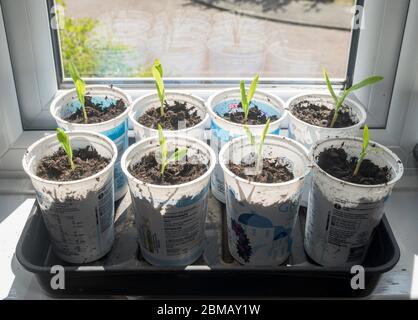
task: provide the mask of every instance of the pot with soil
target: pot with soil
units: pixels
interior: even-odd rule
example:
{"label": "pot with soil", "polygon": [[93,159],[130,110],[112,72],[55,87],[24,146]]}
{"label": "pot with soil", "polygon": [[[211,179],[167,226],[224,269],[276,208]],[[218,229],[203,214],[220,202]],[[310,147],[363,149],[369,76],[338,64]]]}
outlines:
{"label": "pot with soil", "polygon": [[160,114],[160,100],[157,93],[149,94],[135,100],[131,111],[129,117],[134,128],[136,142],[146,138],[158,135],[158,123],[162,126],[164,133],[175,133],[181,135],[192,137],[203,140],[204,138],[204,131],[209,121],[209,116],[206,111],[204,101],[199,97],[189,94],[173,91],[165,91],[164,108],[164,115]]}
{"label": "pot with soil", "polygon": [[110,252],[114,239],[114,212],[113,171],[117,156],[117,147],[109,138],[93,132],[79,131],[67,133],[71,143],[74,167],[70,166],[69,158],[54,134],[38,141],[29,147],[23,158],[23,168],[30,177],[36,193],[36,197],[47,229],[49,233],[54,252],[58,257],[67,262],[74,263],[87,263],[98,259]]}
{"label": "pot with soil", "polygon": [[295,96],[287,102],[287,108],[289,112],[289,137],[303,144],[309,148],[318,141],[328,137],[352,137],[358,135],[367,118],[367,114],[363,106],[353,100],[346,98],[343,105],[340,110],[338,118],[333,128],[330,127],[334,116],[335,102],[329,94],[319,93],[309,93]]}
{"label": "pot with soil", "polygon": [[[299,200],[305,177],[310,170],[309,166],[308,151],[299,143],[285,137],[274,135],[267,135],[264,142],[264,147],[260,158],[262,160],[259,172],[254,171],[256,161],[254,147],[246,137],[237,138],[225,145],[220,152],[219,161],[225,176],[228,243],[231,255],[241,264],[248,266],[277,266],[285,262],[289,258],[292,241],[292,231],[295,224],[299,206]],[[255,142],[260,141],[260,136],[255,136]]]}
{"label": "pot with soil", "polygon": [[365,158],[355,175],[359,155],[362,151],[363,140],[355,138],[333,138],[320,141],[312,147],[311,158],[313,165],[313,181],[310,193],[305,234],[305,249],[309,256],[320,265],[335,267],[350,267],[354,265],[361,265],[367,252],[374,229],[379,224],[384,213],[384,206],[395,185],[401,178],[403,174],[403,164],[396,155],[384,146],[371,142]]}
{"label": "pot with soil", "polygon": [[83,130],[100,133],[110,138],[116,144],[118,151],[118,157],[114,169],[115,197],[115,201],[119,199],[125,195],[128,189],[125,177],[121,170],[120,163],[120,159],[123,153],[128,147],[128,114],[131,109],[131,100],[130,96],[112,85],[96,85],[92,86],[86,86],[85,103],[85,108],[88,120],[86,124],[83,115],[82,108],[75,89],[69,91],[59,96],[51,103],[50,112],[55,119],[59,127],[69,131],[79,130]]}
{"label": "pot with soil", "polygon": [[122,168],[128,180],[139,237],[139,243],[143,257],[150,263],[157,266],[185,266],[194,262],[202,255],[204,242],[204,232],[205,220],[208,207],[209,179],[216,163],[215,154],[206,143],[192,137],[175,135],[168,135],[164,138],[166,149],[166,156],[171,154],[170,158],[181,150],[187,150],[186,155],[171,162],[164,160],[162,149],[158,136],[144,139],[130,147],[122,157]]}
{"label": "pot with soil", "polygon": [[[211,118],[211,138],[210,143],[216,154],[218,154],[222,147],[227,143],[233,139],[246,134],[245,125],[244,112],[242,108],[240,89],[233,88],[221,91],[211,96],[206,103],[208,112]],[[255,135],[261,135],[265,125],[269,118],[271,122],[268,133],[280,135],[280,127],[287,115],[284,102],[280,98],[270,94],[261,90],[257,90],[249,106],[248,119],[248,126]],[[217,164],[211,180],[211,187],[213,195],[220,201],[225,203],[224,173],[220,165]]]}

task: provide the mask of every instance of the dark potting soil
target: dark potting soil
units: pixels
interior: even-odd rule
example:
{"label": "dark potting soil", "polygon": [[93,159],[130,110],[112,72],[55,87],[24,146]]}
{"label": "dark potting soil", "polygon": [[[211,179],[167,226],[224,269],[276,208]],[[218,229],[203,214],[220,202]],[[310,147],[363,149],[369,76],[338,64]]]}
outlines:
{"label": "dark potting soil", "polygon": [[[112,104],[105,108],[99,103],[96,104],[92,102],[92,96],[85,96],[85,107],[88,119],[87,124],[99,123],[107,121],[117,117],[121,114],[126,110],[126,105],[122,99],[117,100],[116,103],[112,103]],[[76,123],[85,124],[82,107],[68,117],[63,119],[71,123]],[[109,99],[106,96],[105,99]]]}
{"label": "dark potting soil", "polygon": [[228,162],[228,168],[236,175],[242,178],[253,182],[262,183],[280,183],[289,181],[294,179],[294,175],[292,171],[287,167],[289,166],[283,163],[282,159],[279,158],[275,159],[263,159],[263,168],[261,173],[256,175],[250,173],[255,168],[255,162],[250,163],[242,162],[240,164],[236,164],[232,162]]}
{"label": "dark potting soil", "polygon": [[48,180],[57,181],[71,181],[78,180],[89,177],[101,171],[109,164],[110,160],[99,155],[97,151],[89,145],[88,147],[73,150],[73,160],[75,168],[71,171],[69,159],[63,148],[61,148],[50,156],[46,156],[41,160],[36,173],[38,177]]}
{"label": "dark potting soil", "polygon": [[[247,123],[249,125],[262,125],[267,123],[268,118],[270,118],[271,122],[275,121],[279,118],[275,115],[269,117],[256,106],[256,105],[249,108]],[[241,124],[245,124],[245,114],[242,108],[242,104],[240,102],[237,109],[229,112],[222,115],[218,114],[221,117],[231,122]]]}
{"label": "dark potting soil", "polygon": [[156,125],[160,124],[163,129],[168,130],[179,130],[179,124],[183,122],[186,128],[192,127],[198,124],[202,121],[201,117],[198,114],[198,110],[194,105],[190,105],[186,102],[174,101],[173,104],[168,104],[165,100],[164,105],[164,114],[165,115],[161,116],[160,111],[160,107],[153,108],[149,109],[142,115],[137,119],[139,123],[149,128],[157,129],[159,127]]}
{"label": "dark potting soil", "polygon": [[[327,108],[326,106],[319,103],[315,103],[305,100],[307,101],[302,101],[293,107],[291,113],[299,119],[309,124],[325,128],[329,128],[335,113],[335,110]],[[350,127],[359,123],[353,119],[350,113],[350,108],[344,106],[339,110],[339,115],[335,124],[334,128],[343,128]]]}
{"label": "dark potting soil", "polygon": [[376,165],[369,160],[365,159],[362,163],[357,177],[353,175],[357,164],[358,158],[356,157],[349,158],[344,149],[341,147],[339,148],[330,148],[322,152],[317,159],[318,165],[326,172],[334,177],[347,182],[363,185],[373,185],[384,184],[390,181],[390,172],[388,167],[380,167]]}
{"label": "dark potting soil", "polygon": [[205,164],[188,161],[187,157],[179,162],[172,162],[167,165],[164,172],[164,176],[162,178],[160,173],[161,167],[153,152],[141,158],[140,162],[133,165],[128,168],[129,172],[136,178],[146,183],[161,185],[173,185],[186,183],[194,180],[200,177],[206,172],[208,167]]}

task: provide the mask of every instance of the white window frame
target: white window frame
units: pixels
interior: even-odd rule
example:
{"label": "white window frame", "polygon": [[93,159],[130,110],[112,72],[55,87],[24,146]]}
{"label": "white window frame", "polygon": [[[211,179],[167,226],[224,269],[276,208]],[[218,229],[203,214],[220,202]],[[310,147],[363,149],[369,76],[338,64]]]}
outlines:
{"label": "white window frame", "polygon": [[[3,150],[26,147],[32,140],[36,140],[46,129],[54,126],[49,113],[49,105],[53,98],[64,89],[58,88],[46,0],[0,0],[6,31],[4,33],[3,23],[0,19],[0,40],[7,36],[7,43],[0,41],[0,53],[10,52],[10,56],[1,53],[0,64],[2,68],[2,81],[14,82],[16,86],[5,89],[3,84],[0,89],[3,97],[8,96],[12,101],[7,104],[7,113],[4,104],[0,103],[0,158]],[[404,134],[404,122],[407,116],[411,98],[405,92],[412,93],[413,85],[405,74],[410,64],[412,52],[407,52],[411,42],[415,45],[413,38],[416,33],[413,23],[417,1],[403,0],[366,0],[364,11],[364,28],[360,33],[357,57],[355,63],[354,82],[375,73],[385,76],[386,80],[372,88],[367,88],[358,93],[357,97],[364,105],[368,105],[376,124],[371,133],[374,140],[398,150],[403,159],[410,157],[410,149],[403,150],[402,147],[410,148],[412,142]],[[272,82],[268,78],[262,87],[286,100],[295,94],[313,89],[326,91],[319,78],[307,86],[303,78],[288,84]],[[222,83],[208,85],[201,79],[204,86],[187,87],[183,82],[182,89],[205,98],[221,87]],[[143,85],[131,85],[125,88],[134,98],[149,92],[153,88]],[[0,171],[7,167],[0,161]],[[167,79],[174,82],[178,84],[178,79]],[[408,8],[410,18],[407,23]],[[25,126],[31,129],[24,131]],[[11,91],[3,93],[3,89]]]}

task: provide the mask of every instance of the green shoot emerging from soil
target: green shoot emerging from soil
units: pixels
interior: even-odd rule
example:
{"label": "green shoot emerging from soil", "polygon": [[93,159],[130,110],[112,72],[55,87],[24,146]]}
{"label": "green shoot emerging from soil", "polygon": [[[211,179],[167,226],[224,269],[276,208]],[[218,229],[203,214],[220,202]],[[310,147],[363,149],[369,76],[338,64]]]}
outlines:
{"label": "green shoot emerging from soil", "polygon": [[187,155],[188,149],[186,148],[181,149],[177,149],[169,158],[167,158],[168,152],[167,147],[166,140],[163,134],[162,128],[160,124],[158,124],[158,129],[159,141],[161,152],[161,177],[165,177],[164,176],[165,169],[168,164],[172,162],[176,162],[180,160]]}
{"label": "green shoot emerging from soil", "polygon": [[260,142],[259,142],[258,146],[256,146],[255,139],[247,125],[245,125],[245,130],[248,137],[252,146],[254,146],[256,158],[255,171],[255,175],[261,174],[263,165],[262,166],[263,160],[263,147],[266,136],[267,135],[270,123],[270,119],[268,119],[268,120],[263,131]]}
{"label": "green shoot emerging from soil", "polygon": [[152,74],[155,80],[155,83],[161,106],[160,107],[160,115],[163,116],[164,114],[164,98],[165,92],[163,78],[162,80],[163,75],[163,71],[162,66],[159,60],[155,58],[152,68]]}
{"label": "green shoot emerging from soil", "polygon": [[251,101],[255,93],[259,79],[259,75],[256,75],[256,76],[253,80],[250,88],[248,92],[248,94],[246,91],[244,81],[240,81],[241,102],[241,103],[244,113],[245,120],[244,118],[244,120],[246,124],[248,120],[249,108]]}
{"label": "green shoot emerging from soil", "polygon": [[75,86],[75,87],[77,93],[78,99],[81,105],[84,119],[84,121],[86,124],[88,120],[86,111],[85,106],[85,99],[86,87],[85,83],[81,78],[79,74],[77,69],[73,63],[74,62],[70,62],[69,65],[69,69],[71,77]]}
{"label": "green shoot emerging from soil", "polygon": [[65,131],[60,128],[58,128],[56,129],[57,135],[57,140],[62,144],[63,148],[67,155],[68,156],[70,165],[71,171],[74,171],[74,167],[73,156],[72,150],[70,142],[69,137],[65,132]]}
{"label": "green shoot emerging from soil", "polygon": [[377,76],[373,76],[366,79],[356,84],[349,88],[345,89],[339,97],[338,97],[333,89],[328,75],[325,69],[323,67],[323,74],[329,91],[335,102],[335,111],[330,128],[334,128],[341,108],[345,100],[349,94],[366,86],[374,84],[383,80],[385,77]]}
{"label": "green shoot emerging from soil", "polygon": [[362,163],[364,159],[367,154],[367,149],[369,145],[369,130],[367,125],[365,125],[363,133],[363,144],[361,153],[357,162],[357,164],[353,175],[356,176],[359,174],[359,171]]}

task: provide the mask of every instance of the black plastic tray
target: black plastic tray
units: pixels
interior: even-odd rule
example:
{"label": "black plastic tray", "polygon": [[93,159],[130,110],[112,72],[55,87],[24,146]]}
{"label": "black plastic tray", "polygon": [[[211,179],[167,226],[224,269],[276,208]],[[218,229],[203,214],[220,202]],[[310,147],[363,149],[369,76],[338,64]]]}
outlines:
{"label": "black plastic tray", "polygon": [[[24,268],[35,274],[43,289],[50,295],[70,294],[83,295],[150,295],[227,296],[325,297],[352,297],[369,295],[375,287],[381,274],[393,268],[399,260],[400,250],[385,216],[376,229],[364,264],[366,290],[352,290],[350,284],[352,276],[349,269],[321,267],[312,262],[307,256],[303,248],[303,233],[307,209],[301,208],[295,230],[291,257],[284,265],[266,269],[249,269],[240,265],[233,260],[228,251],[226,241],[225,208],[211,196],[206,226],[206,247],[204,255],[194,264],[185,268],[159,268],[151,266],[142,258],[137,242],[137,233],[135,228],[133,215],[130,209],[130,199],[128,195],[119,205],[116,215],[116,240],[111,252],[101,260],[82,266],[65,263],[55,256],[40,212],[35,205],[22,234],[16,250],[17,258]],[[52,275],[50,271],[52,265],[62,265],[65,269],[65,290],[52,290],[50,284]]]}

